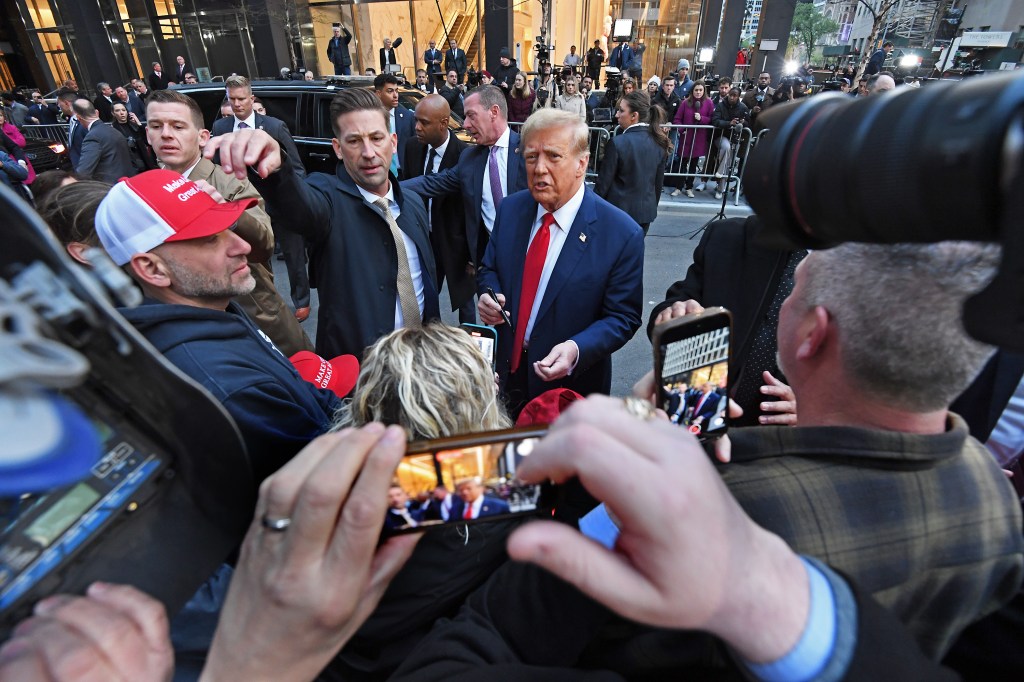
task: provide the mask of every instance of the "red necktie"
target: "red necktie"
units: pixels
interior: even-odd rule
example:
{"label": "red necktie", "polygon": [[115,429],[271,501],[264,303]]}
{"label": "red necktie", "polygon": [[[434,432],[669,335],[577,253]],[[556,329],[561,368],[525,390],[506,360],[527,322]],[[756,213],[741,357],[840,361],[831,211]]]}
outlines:
{"label": "red necktie", "polygon": [[523,348],[526,330],[531,314],[539,283],[546,258],[550,239],[550,227],[555,221],[553,214],[549,212],[544,215],[540,229],[534,237],[528,249],[526,256],[516,326],[510,369],[513,373],[517,371]]}
{"label": "red necktie", "polygon": [[468,520],[472,520],[472,502],[466,505],[464,513],[464,519]]}

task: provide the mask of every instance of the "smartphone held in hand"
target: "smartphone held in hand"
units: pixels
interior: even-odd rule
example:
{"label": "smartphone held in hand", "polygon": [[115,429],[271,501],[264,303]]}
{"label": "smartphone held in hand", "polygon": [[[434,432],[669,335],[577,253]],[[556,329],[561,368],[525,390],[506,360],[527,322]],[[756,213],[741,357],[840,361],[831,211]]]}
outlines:
{"label": "smartphone held in hand", "polygon": [[526,484],[516,476],[517,469],[546,432],[546,427],[528,427],[470,434],[410,444],[393,478],[384,530],[385,535],[408,533],[441,528],[454,523],[479,523],[521,516],[551,515],[558,500],[558,487],[548,483]]}
{"label": "smartphone held in hand", "polygon": [[654,328],[653,341],[656,386],[659,394],[659,404],[672,422],[690,431],[701,439],[722,436],[728,431],[727,408],[728,367],[731,341],[731,314],[725,308],[713,307],[698,313],[674,319]]}

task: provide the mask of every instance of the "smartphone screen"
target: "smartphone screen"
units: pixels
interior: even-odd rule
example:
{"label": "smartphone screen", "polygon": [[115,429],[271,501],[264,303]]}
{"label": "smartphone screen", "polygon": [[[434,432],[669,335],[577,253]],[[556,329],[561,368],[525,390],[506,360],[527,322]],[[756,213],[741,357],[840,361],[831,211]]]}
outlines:
{"label": "smartphone screen", "polygon": [[727,392],[731,321],[731,315],[723,309],[709,309],[703,313],[674,320],[656,330],[657,371],[662,407],[672,422],[703,438],[721,435],[727,431]]}
{"label": "smartphone screen", "polygon": [[466,331],[476,343],[481,352],[493,369],[494,363],[495,349],[497,341],[496,331],[491,327],[466,323],[464,323],[459,326]]}
{"label": "smartphone screen", "polygon": [[516,472],[519,466],[531,453],[546,429],[529,428],[489,432],[412,444],[396,470],[389,493],[385,532],[389,534],[421,531],[454,523],[477,523],[523,515],[534,515],[552,508],[554,486],[547,484],[527,484],[518,479]]}

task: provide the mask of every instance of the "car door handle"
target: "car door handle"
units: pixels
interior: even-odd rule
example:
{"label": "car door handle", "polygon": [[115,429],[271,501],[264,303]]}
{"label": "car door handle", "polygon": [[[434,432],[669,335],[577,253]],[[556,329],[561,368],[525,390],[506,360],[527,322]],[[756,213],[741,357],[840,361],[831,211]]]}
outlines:
{"label": "car door handle", "polygon": [[325,161],[331,158],[329,154],[315,153],[308,154],[309,157]]}

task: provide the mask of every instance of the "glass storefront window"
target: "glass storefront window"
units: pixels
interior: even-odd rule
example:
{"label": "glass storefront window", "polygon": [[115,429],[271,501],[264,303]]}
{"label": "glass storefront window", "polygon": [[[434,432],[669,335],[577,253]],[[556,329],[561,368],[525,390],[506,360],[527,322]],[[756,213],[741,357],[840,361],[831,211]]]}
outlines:
{"label": "glass storefront window", "polygon": [[48,0],[25,0],[24,7],[27,14],[26,22],[29,32],[35,34],[39,41],[41,49],[54,81],[58,85],[68,78],[72,78],[74,70],[64,42],[68,36],[59,16],[55,13]]}

